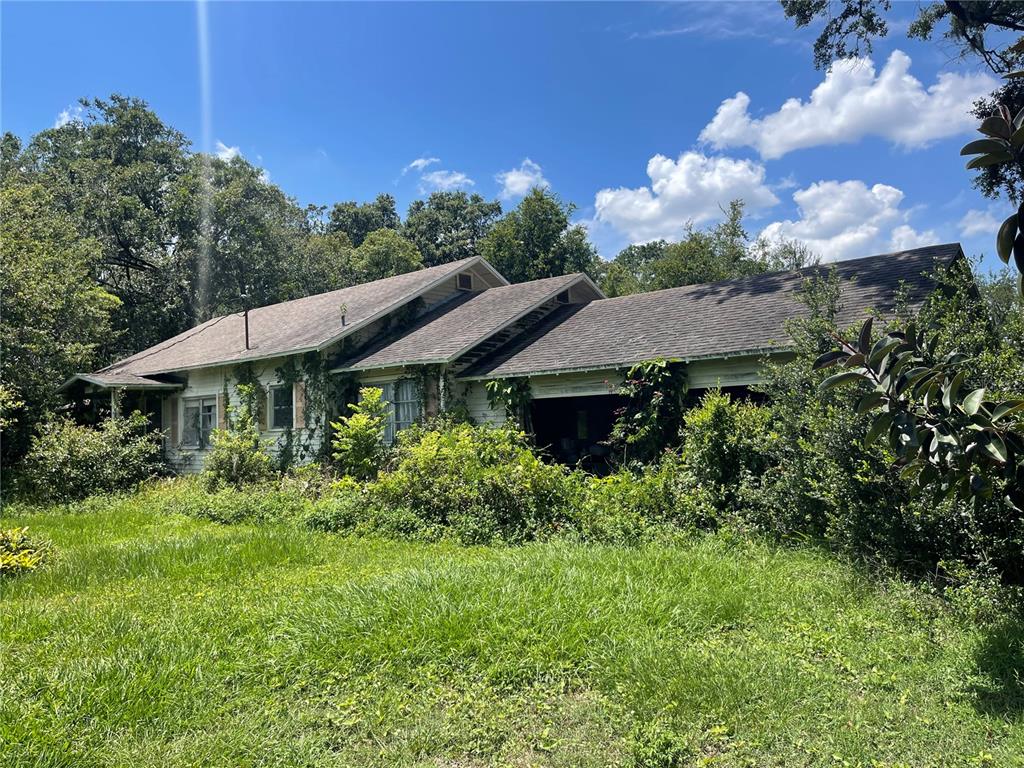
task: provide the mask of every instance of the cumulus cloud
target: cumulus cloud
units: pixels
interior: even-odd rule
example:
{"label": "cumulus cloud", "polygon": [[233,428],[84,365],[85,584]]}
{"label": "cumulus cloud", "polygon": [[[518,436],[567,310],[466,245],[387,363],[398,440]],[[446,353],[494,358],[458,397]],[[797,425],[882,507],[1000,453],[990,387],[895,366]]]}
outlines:
{"label": "cumulus cloud", "polygon": [[722,218],[722,209],[733,199],[743,199],[749,210],[763,209],[778,204],[778,199],[765,182],[765,167],[752,161],[721,157],[709,157],[693,150],[683,153],[675,160],[660,154],[651,158],[646,166],[651,186],[632,188],[601,189],[595,196],[595,220],[610,225],[627,235],[633,243],[662,238],[678,238],[687,222],[698,224]]}
{"label": "cumulus cloud", "polygon": [[225,161],[229,161],[241,155],[240,148],[237,146],[229,146],[218,140],[215,146],[215,152],[218,158]]}
{"label": "cumulus cloud", "polygon": [[768,240],[793,239],[801,241],[826,261],[847,259],[890,250],[900,250],[936,243],[939,238],[933,230],[917,231],[908,223],[910,212],[900,207],[905,195],[900,189],[884,184],[876,184],[870,187],[860,180],[844,181],[819,181],[795,192],[792,197],[798,208],[799,219],[772,222],[760,234]]}
{"label": "cumulus cloud", "polygon": [[420,175],[420,190],[422,194],[432,190],[448,191],[473,185],[476,183],[464,173],[458,171],[438,170]]}
{"label": "cumulus cloud", "polygon": [[535,187],[546,187],[550,184],[544,177],[540,165],[526,157],[518,168],[513,169],[496,174],[495,178],[502,187],[500,195],[503,199],[522,197],[531,189]]}
{"label": "cumulus cloud", "polygon": [[974,209],[969,209],[960,220],[958,226],[961,236],[966,238],[984,235],[995,235],[1002,222],[990,211],[985,211]]}
{"label": "cumulus cloud", "polygon": [[440,162],[440,158],[434,157],[421,157],[414,160],[402,169],[401,175],[405,176],[409,171],[421,172],[429,166]]}
{"label": "cumulus cloud", "polygon": [[76,122],[81,120],[84,109],[79,103],[78,105],[72,105],[64,109],[58,114],[53,127],[58,128],[62,127],[72,122]]}
{"label": "cumulus cloud", "polygon": [[800,148],[856,142],[867,136],[879,136],[905,148],[915,148],[971,130],[976,122],[969,112],[972,103],[998,86],[998,82],[985,73],[962,74],[940,73],[935,83],[927,88],[909,73],[911,58],[899,50],[893,52],[879,74],[869,59],[855,58],[837,61],[806,101],[796,98],[788,99],[779,110],[760,118],[753,118],[749,111],[750,97],[742,91],[721,103],[713,119],[702,131],[700,139],[718,149],[746,146],[756,149],[764,159],[775,159]]}

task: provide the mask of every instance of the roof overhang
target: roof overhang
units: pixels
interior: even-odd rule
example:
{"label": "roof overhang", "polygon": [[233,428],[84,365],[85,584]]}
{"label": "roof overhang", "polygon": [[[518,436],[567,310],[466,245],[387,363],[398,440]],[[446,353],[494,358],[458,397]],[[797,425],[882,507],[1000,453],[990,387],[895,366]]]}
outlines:
{"label": "roof overhang", "polygon": [[[468,376],[455,376],[456,380],[465,381],[485,381],[497,378],[521,378],[535,376],[573,374],[579,373],[618,370],[632,366],[651,359],[646,357],[590,366],[582,366],[551,369],[541,369],[530,371],[495,375],[494,373]],[[746,350],[724,353],[714,353],[692,356],[670,356],[675,359],[685,363],[708,360],[722,360],[740,357],[775,355],[788,353],[793,351],[792,346],[777,346]]]}
{"label": "roof overhang", "polygon": [[172,391],[182,389],[184,385],[180,383],[162,381],[141,376],[131,376],[121,375],[117,377],[98,374],[84,374],[80,373],[74,375],[62,384],[58,390],[60,392],[66,391],[77,383],[89,384],[102,389],[115,390],[141,390]]}

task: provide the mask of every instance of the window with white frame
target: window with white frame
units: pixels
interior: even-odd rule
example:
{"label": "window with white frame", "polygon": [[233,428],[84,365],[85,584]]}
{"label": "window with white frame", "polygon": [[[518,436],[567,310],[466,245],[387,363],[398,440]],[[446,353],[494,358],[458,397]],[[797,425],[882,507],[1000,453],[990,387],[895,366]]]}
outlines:
{"label": "window with white frame", "polygon": [[184,413],[182,439],[182,443],[185,447],[206,448],[209,444],[211,432],[217,427],[217,403],[215,395],[210,397],[188,398],[184,400]]}
{"label": "window with white frame", "polygon": [[411,379],[402,379],[397,381],[384,383],[381,387],[383,391],[382,399],[389,403],[388,418],[385,430],[385,441],[389,444],[393,442],[398,431],[408,428],[422,416],[422,404],[419,392],[415,381]]}
{"label": "window with white frame", "polygon": [[271,408],[271,429],[287,429],[293,427],[293,384],[270,386]]}

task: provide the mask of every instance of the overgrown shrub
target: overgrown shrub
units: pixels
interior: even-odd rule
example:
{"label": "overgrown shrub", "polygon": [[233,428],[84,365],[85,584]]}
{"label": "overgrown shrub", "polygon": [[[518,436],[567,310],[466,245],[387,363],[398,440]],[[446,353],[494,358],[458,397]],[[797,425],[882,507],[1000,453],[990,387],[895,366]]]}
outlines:
{"label": "overgrown shrub", "polygon": [[240,487],[221,486],[211,490],[202,479],[185,478],[159,484],[150,492],[150,502],[158,511],[170,514],[179,513],[193,517],[227,524],[281,522],[302,520],[309,514],[313,503],[310,499],[281,488],[278,484],[271,482]]}
{"label": "overgrown shrub", "polygon": [[689,384],[685,365],[682,361],[659,358],[639,363],[628,369],[618,394],[627,398],[627,402],[619,411],[608,440],[615,460],[622,465],[655,462],[666,449],[677,445],[684,412],[684,399]]}
{"label": "overgrown shrub", "polygon": [[697,405],[684,414],[682,461],[695,483],[716,498],[718,507],[724,511],[732,509],[736,502],[736,492],[747,477],[757,477],[763,474],[772,460],[770,456],[771,442],[778,439],[770,430],[771,410],[745,401],[734,402],[729,395],[716,390],[706,392]]}
{"label": "overgrown shrub", "polygon": [[240,384],[237,389],[240,401],[238,405],[229,407],[229,422],[226,428],[214,430],[211,437],[211,450],[204,465],[203,477],[208,489],[212,491],[225,485],[237,488],[270,480],[275,474],[266,441],[262,440],[257,422],[256,391],[252,385]]}
{"label": "overgrown shrub", "polygon": [[581,491],[574,510],[574,527],[584,540],[616,543],[637,543],[666,532],[713,528],[717,519],[713,493],[700,486],[675,453],[668,452],[656,463],[637,470],[623,469],[604,477],[576,473],[574,479]]}
{"label": "overgrown shrub", "polygon": [[77,425],[67,418],[56,419],[40,425],[23,463],[21,476],[26,492],[40,502],[67,502],[79,500],[93,494],[126,490],[157,473],[160,468],[160,434],[148,430],[147,418],[135,412],[129,416],[107,419],[97,427]]}
{"label": "overgrown shrub", "polygon": [[45,545],[33,541],[28,537],[27,528],[15,528],[13,529],[0,529],[0,579],[34,570],[44,560],[46,553]]}
{"label": "overgrown shrub", "polygon": [[395,456],[388,471],[369,487],[369,509],[402,516],[407,525],[409,512],[426,529],[448,529],[464,543],[483,543],[500,540],[510,543],[526,541],[559,529],[569,522],[567,511],[574,500],[570,476],[565,468],[544,463],[532,450],[525,434],[509,426],[496,427],[456,424],[444,430],[407,430],[400,435]]}
{"label": "overgrown shrub", "polygon": [[388,405],[383,399],[383,392],[380,388],[368,387],[359,389],[359,402],[350,405],[351,415],[341,417],[330,425],[333,431],[332,444],[332,455],[340,471],[345,475],[364,480],[376,477],[386,457],[386,447],[384,443]]}

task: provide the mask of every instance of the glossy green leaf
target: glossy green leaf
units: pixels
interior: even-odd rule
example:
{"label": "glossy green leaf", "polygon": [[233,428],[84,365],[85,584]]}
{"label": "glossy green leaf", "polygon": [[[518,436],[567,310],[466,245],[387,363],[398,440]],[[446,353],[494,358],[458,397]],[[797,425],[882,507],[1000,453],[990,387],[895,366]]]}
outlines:
{"label": "glossy green leaf", "polygon": [[1017,234],[1018,224],[1018,217],[1016,213],[1010,216],[1003,222],[998,231],[997,238],[997,253],[999,257],[1004,263],[1008,263],[1011,255],[1015,238]]}
{"label": "glossy green leaf", "polygon": [[992,137],[1009,139],[1011,132],[1010,127],[1006,121],[1000,116],[990,116],[984,120],[978,128],[979,132]]}
{"label": "glossy green leaf", "polygon": [[823,391],[848,383],[861,380],[864,378],[862,373],[854,371],[844,371],[830,376],[823,381],[819,388]]}
{"label": "glossy green leaf", "polygon": [[978,412],[983,400],[985,393],[985,388],[979,388],[969,393],[963,400],[962,407],[965,413],[972,416]]}
{"label": "glossy green leaf", "polygon": [[1001,151],[983,155],[977,156],[966,164],[966,169],[970,170],[988,167],[1011,161],[1013,157],[1011,153],[1006,151]]}
{"label": "glossy green leaf", "polygon": [[993,433],[990,437],[990,440],[981,447],[988,455],[1001,463],[1006,463],[1008,456],[1006,445],[998,434]]}
{"label": "glossy green leaf", "polygon": [[869,317],[863,324],[859,334],[858,345],[859,352],[866,355],[868,353],[870,346],[871,333],[873,322],[873,318]]}
{"label": "glossy green leaf", "polygon": [[893,421],[892,416],[888,413],[882,413],[874,420],[865,437],[864,442],[865,447],[871,446],[881,435],[889,430]]}
{"label": "glossy green leaf", "polygon": [[1024,410],[1024,400],[1013,400],[1000,403],[993,411],[992,416],[992,421],[997,422],[1015,414],[1020,413]]}
{"label": "glossy green leaf", "polygon": [[872,391],[860,399],[857,404],[855,409],[858,414],[863,414],[872,410],[882,403],[884,399],[884,394],[876,391]]}
{"label": "glossy green leaf", "polygon": [[979,139],[971,142],[964,146],[960,151],[961,156],[984,154],[999,151],[1005,151],[1006,148],[1005,143],[995,139]]}
{"label": "glossy green leaf", "polygon": [[834,350],[825,353],[817,358],[812,366],[812,370],[820,370],[831,366],[849,357],[849,353],[842,350]]}

